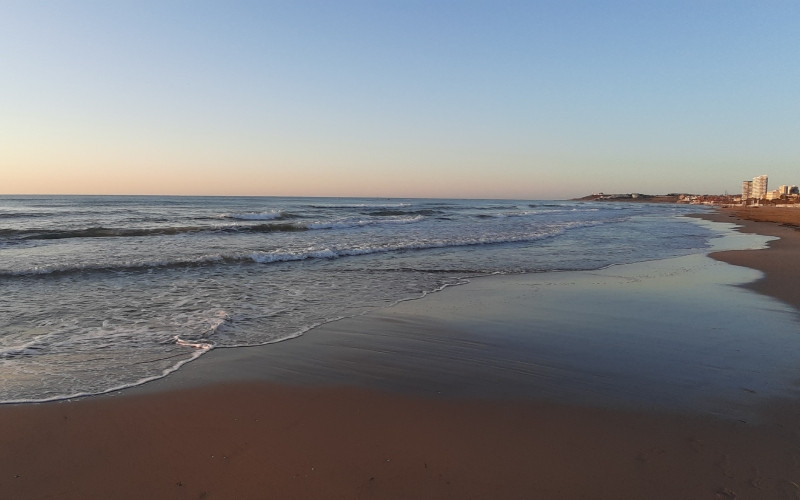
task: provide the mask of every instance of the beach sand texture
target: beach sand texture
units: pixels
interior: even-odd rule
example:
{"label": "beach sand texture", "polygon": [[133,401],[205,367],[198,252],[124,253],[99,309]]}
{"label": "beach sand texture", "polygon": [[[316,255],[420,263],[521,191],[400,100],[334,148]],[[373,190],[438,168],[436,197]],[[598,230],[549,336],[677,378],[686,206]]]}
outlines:
{"label": "beach sand texture", "polygon": [[[511,339],[531,312],[522,305],[523,290],[533,290],[522,276],[506,282],[488,278],[480,289],[501,296],[511,290],[506,310],[484,324],[474,318],[446,321],[469,293],[469,285],[378,314],[329,325],[327,330],[273,346],[215,352],[162,381],[118,394],[63,402],[0,406],[0,498],[405,498],[800,498],[800,408],[795,399],[759,397],[749,386],[738,390],[750,416],[733,419],[737,402],[716,402],[703,412],[670,411],[661,406],[623,405],[614,400],[615,386],[577,383],[565,388],[577,396],[575,402],[552,391],[541,398],[529,397],[536,383],[489,398],[493,385],[510,386],[497,367],[460,364],[461,358],[481,351],[485,331],[505,330]],[[794,259],[800,249],[800,233],[790,227],[768,222],[742,221],[752,213],[722,210],[708,218],[743,224],[742,230],[780,237],[765,250],[714,253],[715,258],[764,272],[764,278],[744,286],[784,301],[764,304],[786,315],[800,304]],[[362,332],[346,330],[393,324],[403,330],[421,317],[440,333],[439,340],[368,341]],[[402,384],[387,384],[398,371],[416,368],[407,361],[426,348],[437,355],[416,366],[431,389],[427,392]],[[621,400],[641,401],[647,383],[617,387]],[[304,364],[291,361],[293,349],[307,349],[316,353]],[[453,374],[420,365],[431,361],[466,371]],[[589,285],[570,289],[588,302],[597,290]],[[590,275],[589,283],[613,281],[614,273]],[[583,397],[591,394],[614,401],[602,405]],[[446,360],[448,342],[460,347]],[[350,371],[360,372],[358,380],[347,380]],[[756,209],[759,217],[768,217],[768,210]],[[434,303],[439,310],[425,312]]]}

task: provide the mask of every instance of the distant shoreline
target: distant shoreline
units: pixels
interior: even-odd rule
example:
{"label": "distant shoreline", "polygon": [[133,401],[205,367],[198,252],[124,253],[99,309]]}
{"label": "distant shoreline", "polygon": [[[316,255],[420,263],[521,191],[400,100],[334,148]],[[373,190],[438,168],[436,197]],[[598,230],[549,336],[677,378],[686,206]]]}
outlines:
{"label": "distant shoreline", "polygon": [[596,193],[582,197],[569,199],[569,201],[598,202],[656,203],[671,203],[716,206],[726,208],[741,208],[745,209],[756,208],[800,208],[800,201],[795,197],[770,200],[747,201],[754,204],[742,205],[741,197],[726,194],[720,195],[712,195],[706,194],[702,195],[683,193],[673,193],[661,195],[655,195],[636,193],[618,193],[614,194]]}
{"label": "distant shoreline", "polygon": [[675,194],[659,195],[651,195],[634,193],[622,194],[610,194],[598,193],[571,200],[572,201],[589,201],[612,202],[618,202],[622,201],[627,202],[654,203],[679,203],[683,197],[692,195]]}

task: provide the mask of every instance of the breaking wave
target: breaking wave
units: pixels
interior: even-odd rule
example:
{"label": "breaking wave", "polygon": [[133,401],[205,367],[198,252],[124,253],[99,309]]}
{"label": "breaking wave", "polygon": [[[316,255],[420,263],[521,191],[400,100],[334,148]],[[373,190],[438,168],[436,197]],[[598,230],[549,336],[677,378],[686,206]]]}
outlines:
{"label": "breaking wave", "polygon": [[[264,233],[332,229],[343,229],[375,225],[396,224],[405,224],[419,222],[425,218],[422,214],[410,217],[402,217],[375,219],[356,219],[350,218],[327,222],[302,223],[298,222],[280,222],[256,224],[235,224],[215,226],[189,226],[138,228],[122,228],[94,227],[75,229],[28,229],[24,230],[0,229],[0,236],[11,240],[57,240],[75,238],[110,238],[168,236],[195,233]],[[252,220],[261,220],[254,217]]]}
{"label": "breaking wave", "polygon": [[568,229],[585,226],[592,223],[559,225],[527,234],[501,235],[418,241],[372,246],[362,246],[338,248],[311,248],[294,251],[261,251],[242,253],[220,254],[210,254],[190,258],[170,260],[156,260],[133,262],[122,262],[111,265],[62,265],[42,266],[16,271],[0,271],[0,276],[13,276],[75,273],[97,271],[134,271],[152,268],[191,267],[249,262],[262,263],[273,263],[299,261],[315,259],[330,259],[402,251],[417,251],[434,249],[527,242],[531,242],[555,236]]}

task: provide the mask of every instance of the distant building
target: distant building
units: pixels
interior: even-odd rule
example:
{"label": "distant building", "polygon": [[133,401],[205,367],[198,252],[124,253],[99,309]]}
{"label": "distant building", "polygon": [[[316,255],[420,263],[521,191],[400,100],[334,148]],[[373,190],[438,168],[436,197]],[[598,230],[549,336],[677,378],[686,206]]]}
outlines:
{"label": "distant building", "polygon": [[749,199],[763,199],[767,197],[768,175],[762,175],[760,176],[754,177],[752,181],[743,181],[742,188],[742,198],[743,202]]}
{"label": "distant building", "polygon": [[762,175],[753,178],[752,193],[753,198],[761,199],[765,198],[767,193],[768,187],[768,175]]}
{"label": "distant building", "polygon": [[751,198],[752,196],[751,195],[753,191],[753,182],[748,180],[742,182],[742,200],[746,200]]}

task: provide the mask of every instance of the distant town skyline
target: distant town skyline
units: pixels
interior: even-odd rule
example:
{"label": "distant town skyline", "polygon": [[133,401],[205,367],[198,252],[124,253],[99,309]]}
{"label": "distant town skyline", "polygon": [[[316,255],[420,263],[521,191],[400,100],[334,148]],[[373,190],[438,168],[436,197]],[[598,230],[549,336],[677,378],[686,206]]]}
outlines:
{"label": "distant town skyline", "polygon": [[800,2],[607,1],[603,2],[518,1],[298,2],[29,2],[12,0],[1,4],[0,41],[3,103],[0,107],[0,194],[133,194],[430,197],[565,199],[596,192],[687,193],[734,193],[757,171],[791,183],[800,169],[800,44]]}
{"label": "distant town skyline", "polygon": [[746,180],[742,182],[742,190],[741,197],[743,201],[751,199],[758,200],[772,200],[777,199],[791,195],[796,195],[800,194],[800,190],[796,184],[782,184],[776,189],[769,190],[769,175],[763,174],[753,178],[752,180]]}

